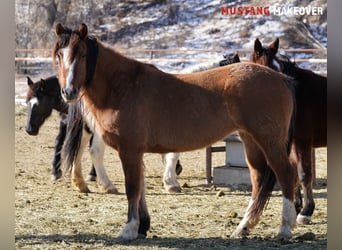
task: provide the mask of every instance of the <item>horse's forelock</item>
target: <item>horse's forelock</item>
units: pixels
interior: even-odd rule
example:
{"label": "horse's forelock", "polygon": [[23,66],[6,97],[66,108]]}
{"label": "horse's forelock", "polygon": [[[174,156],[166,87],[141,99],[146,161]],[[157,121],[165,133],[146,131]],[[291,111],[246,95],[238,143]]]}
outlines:
{"label": "horse's forelock", "polygon": [[70,42],[73,46],[79,38],[80,37],[80,33],[78,31],[74,31],[68,28],[65,28],[63,33],[57,36],[57,39],[54,46],[53,51],[53,59],[54,65],[57,56],[57,52],[61,49],[66,47],[69,46]]}

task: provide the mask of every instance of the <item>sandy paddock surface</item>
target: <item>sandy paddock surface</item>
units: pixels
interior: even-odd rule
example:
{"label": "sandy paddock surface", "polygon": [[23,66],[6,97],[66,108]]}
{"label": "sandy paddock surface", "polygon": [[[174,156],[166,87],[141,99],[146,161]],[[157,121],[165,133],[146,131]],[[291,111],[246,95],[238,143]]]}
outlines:
{"label": "sandy paddock surface", "polygon": [[[212,249],[327,249],[327,167],[326,148],[316,150],[317,177],[314,188],[316,208],[310,225],[298,225],[293,231],[293,238],[288,241],[278,241],[274,238],[280,225],[281,217],[281,192],[274,191],[260,222],[247,238],[233,240],[230,236],[242,217],[250,197],[250,188],[235,189],[231,187],[218,187],[206,185],[205,172],[205,149],[181,154],[181,161],[184,169],[178,179],[183,188],[180,194],[165,194],[162,184],[163,165],[160,155],[146,154],[144,158],[147,189],[146,194],[147,203],[151,218],[151,228],[146,239],[138,239],[131,242],[121,242],[116,237],[126,221],[127,211],[127,202],[125,194],[122,169],[117,154],[113,149],[106,148],[105,165],[109,176],[119,189],[120,195],[104,194],[94,182],[89,183],[91,194],[83,194],[76,191],[67,175],[55,182],[50,181],[50,170],[53,153],[54,142],[59,124],[58,116],[55,112],[43,126],[38,136],[34,137],[27,135],[25,131],[26,117],[26,107],[17,105],[15,110],[16,114],[15,161],[15,249]],[[224,153],[216,153],[213,158],[213,166],[224,165]],[[83,168],[85,177],[90,168],[90,154],[84,153]],[[220,191],[224,192],[223,196],[216,195]]]}

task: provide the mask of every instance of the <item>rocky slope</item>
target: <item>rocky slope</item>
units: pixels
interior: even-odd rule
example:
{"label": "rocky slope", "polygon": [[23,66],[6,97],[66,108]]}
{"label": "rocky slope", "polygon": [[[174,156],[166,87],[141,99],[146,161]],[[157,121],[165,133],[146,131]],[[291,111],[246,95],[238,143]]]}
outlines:
{"label": "rocky slope", "polygon": [[[75,0],[71,1],[59,0],[16,0],[16,48],[51,48],[54,40],[54,26],[59,22],[75,28],[79,23],[84,22],[88,25],[89,31],[119,49],[133,48],[137,49],[210,49],[220,50],[243,49],[249,49],[253,48],[254,39],[258,37],[267,44],[279,36],[281,48],[327,48],[327,1],[320,0],[304,1],[295,0],[265,1],[256,0],[246,1],[231,1],[209,0],[188,1],[172,0],[154,0],[144,1],[140,0],[122,1],[100,0]],[[313,16],[280,16],[222,15],[221,7],[238,5],[247,6],[275,6],[279,7],[304,6],[318,6],[324,9],[323,15]],[[207,57],[213,55],[201,55]],[[190,64],[182,64],[183,67]]]}

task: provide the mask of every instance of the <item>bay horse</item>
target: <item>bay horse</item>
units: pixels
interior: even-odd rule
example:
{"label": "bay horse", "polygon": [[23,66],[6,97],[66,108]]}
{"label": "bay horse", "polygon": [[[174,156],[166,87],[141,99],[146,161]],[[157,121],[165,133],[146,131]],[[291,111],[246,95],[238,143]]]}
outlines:
{"label": "bay horse", "polygon": [[259,64],[264,65],[295,78],[297,83],[295,91],[297,107],[296,116],[294,126],[293,142],[291,154],[291,158],[297,166],[299,178],[304,195],[304,204],[302,204],[301,197],[301,193],[299,187],[297,190],[297,205],[300,211],[297,217],[297,223],[306,224],[310,223],[315,206],[312,189],[314,180],[315,167],[312,161],[312,148],[327,147],[327,77],[319,75],[309,70],[303,69],[299,67],[284,56],[277,56],[279,45],[279,40],[278,38],[268,46],[263,46],[257,38],[254,44],[254,51],[251,57],[252,61]]}
{"label": "bay horse", "polygon": [[[52,171],[52,180],[56,180],[62,176],[61,166],[62,162],[61,155],[61,151],[65,143],[67,131],[68,112],[73,109],[63,100],[57,76],[52,76],[35,82],[33,82],[28,76],[27,79],[28,88],[26,96],[26,100],[28,111],[26,131],[29,135],[37,135],[44,122],[51,114],[53,110],[58,111],[61,117],[59,131],[55,141],[55,148]],[[86,140],[85,132],[83,137],[78,139],[84,142],[85,146],[88,142],[93,164],[87,180],[97,180],[100,186],[108,193],[118,193],[117,189],[113,183],[109,179],[103,167],[103,151],[99,142],[93,138],[93,134],[89,132]],[[85,184],[82,186],[75,184],[80,182],[79,177],[72,175],[73,182],[80,192],[91,192]],[[86,129],[86,125],[82,125],[80,129]],[[95,167],[100,174],[97,177]],[[82,154],[78,154],[79,158],[81,158]],[[74,165],[74,160],[70,162]]]}
{"label": "bay horse", "polygon": [[[270,197],[276,179],[280,185],[283,196],[283,206],[281,226],[278,234],[278,238],[290,238],[296,221],[296,213],[294,203],[294,191],[297,175],[288,158],[291,129],[295,107],[295,100],[292,85],[293,79],[266,67],[250,62],[233,64],[201,72],[186,74],[169,74],[161,71],[154,66],[124,56],[89,34],[86,24],[81,24],[77,30],[72,30],[57,23],[55,30],[56,40],[53,50],[53,60],[58,62],[58,76],[64,98],[71,103],[81,99],[94,118],[96,128],[100,133],[105,143],[118,151],[125,177],[125,185],[128,204],[127,223],[119,234],[120,239],[130,240],[146,236],[150,226],[150,219],[145,198],[145,186],[143,166],[143,154],[147,152],[154,153],[183,152],[205,147],[238,130],[244,143],[252,182],[252,196],[243,218],[233,235],[238,236],[247,234],[258,222],[266,203]],[[259,164],[259,158],[254,155],[255,151],[262,152],[270,165]]]}
{"label": "bay horse", "polygon": [[[100,186],[105,192],[110,193],[117,194],[118,190],[110,180],[104,168],[103,160],[104,154],[104,144],[101,137],[97,134],[91,131],[90,126],[83,119],[78,106],[70,105],[63,100],[61,93],[61,89],[56,76],[53,76],[33,82],[30,77],[27,77],[28,90],[26,96],[26,100],[28,111],[26,132],[31,135],[37,135],[41,126],[54,110],[58,111],[61,117],[59,131],[56,140],[52,171],[52,180],[56,180],[62,176],[61,165],[62,160],[61,157],[62,147],[64,153],[62,158],[67,158],[67,164],[71,165],[76,164],[81,165],[82,155],[88,143],[89,149],[93,164],[87,180],[97,180]],[[163,156],[166,165],[163,177],[164,188],[168,192],[180,192],[181,188],[176,178],[182,170],[178,153],[170,153]],[[80,192],[87,193],[90,191],[83,178],[82,172],[72,173],[71,179],[74,185]],[[78,130],[78,138],[70,137],[71,131]],[[98,168],[99,176],[96,175],[96,171],[94,165]],[[75,168],[80,170],[82,166]],[[78,123],[74,121],[81,119]]]}

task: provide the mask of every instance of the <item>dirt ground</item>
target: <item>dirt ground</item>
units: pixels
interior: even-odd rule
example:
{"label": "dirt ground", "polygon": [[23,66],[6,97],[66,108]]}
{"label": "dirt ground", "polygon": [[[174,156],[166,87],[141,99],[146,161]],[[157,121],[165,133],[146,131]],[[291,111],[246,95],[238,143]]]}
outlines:
{"label": "dirt ground", "polygon": [[[206,186],[205,171],[205,149],[181,154],[181,161],[184,169],[178,179],[183,188],[180,194],[165,194],[162,184],[163,165],[160,155],[148,154],[144,156],[147,189],[146,194],[147,203],[151,217],[151,228],[146,239],[138,239],[131,242],[121,242],[116,237],[126,221],[127,211],[127,202],[125,194],[122,168],[116,152],[110,148],[106,149],[105,164],[108,175],[120,191],[120,195],[104,194],[94,182],[89,183],[90,194],[78,193],[71,184],[68,175],[55,182],[50,181],[50,172],[54,143],[59,123],[58,116],[55,112],[42,127],[38,136],[32,137],[25,133],[26,115],[26,107],[17,105],[15,120],[16,131],[15,146],[15,249],[229,249],[327,249],[327,165],[326,148],[316,150],[316,179],[314,193],[316,208],[310,225],[298,225],[293,231],[293,238],[288,241],[278,241],[274,238],[279,228],[281,217],[281,192],[274,191],[267,208],[264,212],[260,222],[247,238],[233,240],[230,236],[242,218],[250,197],[250,188],[239,190],[229,187]],[[216,153],[213,158],[213,166],[224,165],[224,153]],[[90,169],[90,154],[85,153],[83,161],[84,176]],[[223,191],[223,196],[217,196],[218,191]]]}

